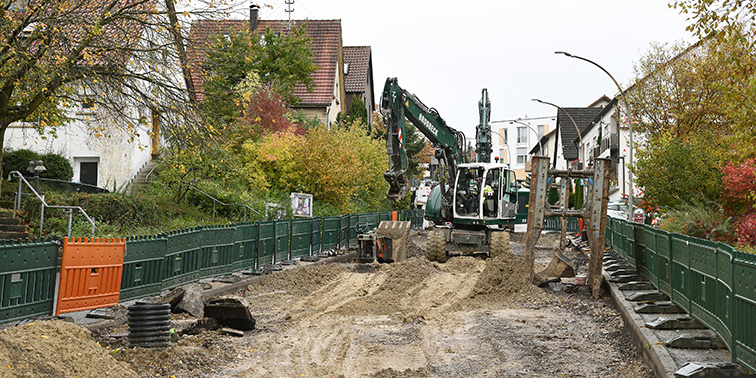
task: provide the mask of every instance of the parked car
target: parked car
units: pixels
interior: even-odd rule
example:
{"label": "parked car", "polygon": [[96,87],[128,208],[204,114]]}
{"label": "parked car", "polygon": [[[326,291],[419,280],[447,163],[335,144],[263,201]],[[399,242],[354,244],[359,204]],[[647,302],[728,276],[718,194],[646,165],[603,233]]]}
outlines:
{"label": "parked car", "polygon": [[607,208],[607,216],[609,216],[626,220],[630,220],[630,214],[628,205],[622,202],[609,202]]}

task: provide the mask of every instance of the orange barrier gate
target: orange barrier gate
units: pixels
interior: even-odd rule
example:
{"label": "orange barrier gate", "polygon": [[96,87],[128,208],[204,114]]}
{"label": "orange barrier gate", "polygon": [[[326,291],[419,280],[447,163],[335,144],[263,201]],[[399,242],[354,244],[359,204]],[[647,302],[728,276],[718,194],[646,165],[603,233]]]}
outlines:
{"label": "orange barrier gate", "polygon": [[78,238],[74,241],[64,237],[58,297],[56,304],[56,316],[66,312],[73,312],[117,305],[119,300],[125,248],[125,239],[98,239]]}
{"label": "orange barrier gate", "polygon": [[398,215],[398,211],[392,211],[391,214],[391,220],[394,221],[398,221],[399,219]]}

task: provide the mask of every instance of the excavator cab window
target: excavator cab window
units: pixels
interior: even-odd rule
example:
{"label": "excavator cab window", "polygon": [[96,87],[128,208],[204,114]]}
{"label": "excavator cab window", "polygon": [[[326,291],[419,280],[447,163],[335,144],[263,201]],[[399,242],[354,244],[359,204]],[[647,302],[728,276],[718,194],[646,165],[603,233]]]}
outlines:
{"label": "excavator cab window", "polygon": [[498,168],[488,170],[485,181],[484,187],[483,216],[487,218],[497,218],[499,213],[502,188],[501,168]]}
{"label": "excavator cab window", "polygon": [[455,210],[458,215],[463,216],[478,216],[479,212],[480,197],[482,190],[483,176],[482,178],[483,171],[476,168],[461,168],[457,180],[455,199]]}

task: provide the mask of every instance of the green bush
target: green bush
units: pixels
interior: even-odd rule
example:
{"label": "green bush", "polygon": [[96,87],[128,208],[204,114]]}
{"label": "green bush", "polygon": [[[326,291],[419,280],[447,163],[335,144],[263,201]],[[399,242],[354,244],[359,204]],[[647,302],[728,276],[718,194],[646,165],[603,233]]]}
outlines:
{"label": "green bush", "polygon": [[35,161],[42,160],[47,171],[41,172],[39,177],[66,181],[70,181],[73,176],[73,168],[67,159],[60,155],[52,153],[41,155],[33,151],[25,149],[18,150],[7,152],[3,154],[3,172],[6,174],[12,171],[18,171],[27,176],[33,176],[27,170],[30,161]]}
{"label": "green bush", "polygon": [[42,160],[44,165],[47,170],[41,173],[40,177],[66,181],[71,181],[73,174],[73,169],[69,161],[61,155],[55,154],[46,154],[41,156],[40,160]]}
{"label": "green bush", "polygon": [[18,171],[22,174],[27,176],[31,174],[27,170],[30,161],[42,160],[39,154],[33,151],[25,149],[19,149],[21,150],[10,151],[3,153],[3,162],[2,166],[5,176],[12,171]]}

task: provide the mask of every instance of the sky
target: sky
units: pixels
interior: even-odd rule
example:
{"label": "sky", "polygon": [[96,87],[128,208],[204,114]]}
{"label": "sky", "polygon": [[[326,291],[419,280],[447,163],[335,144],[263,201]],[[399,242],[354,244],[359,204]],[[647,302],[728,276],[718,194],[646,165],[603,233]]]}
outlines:
{"label": "sky", "polygon": [[[289,15],[285,10],[290,7],[292,19],[340,19],[342,23],[342,39],[345,46],[371,46],[376,102],[388,77],[397,77],[400,87],[417,95],[427,106],[436,108],[447,124],[473,138],[478,120],[478,102],[483,88],[487,88],[492,108],[493,121],[556,115],[556,108],[530,101],[535,97],[562,107],[585,107],[604,95],[612,97],[619,92],[611,79],[598,68],[586,62],[553,53],[563,51],[592,60],[602,66],[625,88],[633,82],[633,67],[649,49],[652,43],[694,43],[696,39],[685,28],[689,21],[676,10],[669,8],[666,0],[544,0],[500,1],[394,0],[372,1],[338,0],[292,0],[273,0],[261,3],[260,19],[287,19]],[[235,18],[248,17],[248,9],[241,9]]]}

